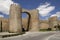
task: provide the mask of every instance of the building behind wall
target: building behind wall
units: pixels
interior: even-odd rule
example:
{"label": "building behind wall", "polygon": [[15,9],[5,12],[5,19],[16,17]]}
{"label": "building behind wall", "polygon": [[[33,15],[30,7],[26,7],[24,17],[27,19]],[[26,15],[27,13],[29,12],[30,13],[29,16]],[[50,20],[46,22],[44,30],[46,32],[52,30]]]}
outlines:
{"label": "building behind wall", "polygon": [[49,18],[49,24],[51,29],[52,27],[52,30],[56,30],[56,29],[55,25],[56,27],[59,23],[58,24],[58,20],[57,16],[54,16]]}

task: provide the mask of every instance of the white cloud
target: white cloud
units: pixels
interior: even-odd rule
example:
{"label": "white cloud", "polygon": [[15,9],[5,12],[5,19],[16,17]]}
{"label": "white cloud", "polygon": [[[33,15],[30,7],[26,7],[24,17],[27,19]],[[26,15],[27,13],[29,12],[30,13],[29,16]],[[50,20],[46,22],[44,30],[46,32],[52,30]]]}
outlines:
{"label": "white cloud", "polygon": [[1,12],[8,15],[9,13],[9,9],[11,4],[13,4],[13,1],[11,0],[0,0],[0,12]]}
{"label": "white cloud", "polygon": [[51,6],[49,5],[51,4],[46,2],[45,4],[41,5],[37,8],[39,10],[39,14],[42,16],[46,16],[50,14],[49,13],[55,9],[55,6]]}
{"label": "white cloud", "polygon": [[58,15],[54,14],[49,17],[52,17],[56,16]]}
{"label": "white cloud", "polygon": [[60,17],[60,12],[55,12],[57,13],[50,16],[51,17],[55,16]]}
{"label": "white cloud", "polygon": [[2,15],[0,15],[0,17],[5,17]]}

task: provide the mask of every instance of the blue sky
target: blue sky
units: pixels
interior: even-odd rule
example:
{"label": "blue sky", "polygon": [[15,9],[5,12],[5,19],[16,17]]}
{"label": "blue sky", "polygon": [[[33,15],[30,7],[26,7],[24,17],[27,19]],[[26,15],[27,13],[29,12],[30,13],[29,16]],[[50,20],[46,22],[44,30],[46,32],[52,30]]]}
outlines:
{"label": "blue sky", "polygon": [[[59,7],[60,7],[59,3],[60,4],[60,0],[13,0],[14,2],[19,3],[23,8],[26,8],[26,9],[34,9],[34,8],[37,8],[39,5],[44,4],[46,2],[50,3],[51,5],[56,6],[57,9],[55,10],[57,11],[60,10]],[[58,10],[57,10],[58,9]]]}
{"label": "blue sky", "polygon": [[[52,10],[51,10],[45,14],[43,12],[45,12],[45,11],[42,11],[40,12],[42,14],[39,16],[40,19],[46,19],[49,18],[50,16],[57,16],[60,17],[59,14],[60,14],[60,0],[10,0],[16,3],[17,3],[22,6],[20,7],[31,10],[33,9],[41,8],[41,6],[45,6],[45,5],[48,5],[48,7],[45,7],[45,9],[42,10],[46,10],[46,8],[48,8],[49,9],[49,6]],[[5,18],[7,18],[9,16],[4,13],[0,11],[0,15],[4,15]],[[25,17],[26,16],[26,14],[23,14],[23,17]],[[49,4],[49,5],[48,4]],[[43,16],[42,15],[43,15]]]}

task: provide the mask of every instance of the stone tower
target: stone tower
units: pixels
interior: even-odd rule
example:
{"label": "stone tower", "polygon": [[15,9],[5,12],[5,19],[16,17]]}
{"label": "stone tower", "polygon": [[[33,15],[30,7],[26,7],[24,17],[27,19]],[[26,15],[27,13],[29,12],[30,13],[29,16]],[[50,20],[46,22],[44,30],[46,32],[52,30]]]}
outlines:
{"label": "stone tower", "polygon": [[21,7],[17,4],[12,4],[10,8],[10,12],[9,21],[9,32],[17,33],[21,33],[22,31],[22,27],[21,23],[22,25],[21,18]]}

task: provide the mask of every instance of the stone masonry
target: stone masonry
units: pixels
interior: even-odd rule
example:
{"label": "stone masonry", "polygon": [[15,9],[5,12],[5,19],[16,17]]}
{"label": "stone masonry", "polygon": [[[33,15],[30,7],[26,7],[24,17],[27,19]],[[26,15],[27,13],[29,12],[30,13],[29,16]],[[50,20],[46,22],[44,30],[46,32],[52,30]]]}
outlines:
{"label": "stone masonry", "polygon": [[[29,26],[31,26],[30,29],[31,27],[30,31],[38,31],[39,29],[39,21],[38,16],[39,18],[38,14],[38,11],[36,9],[30,10],[26,10],[22,9],[19,5],[15,4],[12,4],[10,8],[10,12],[9,23],[9,32],[19,33],[20,32],[21,34],[22,30],[22,21],[21,14],[24,12],[27,12],[28,16],[29,14],[30,16]],[[25,11],[23,11],[23,10],[24,10]],[[35,20],[35,21],[34,22],[34,20]]]}
{"label": "stone masonry", "polygon": [[[28,31],[32,32],[39,31],[39,29],[48,29],[48,28],[52,28],[53,29],[55,25],[60,24],[60,21],[57,19],[57,17],[51,17],[48,20],[39,20],[38,10],[37,9],[33,9],[33,10],[27,10],[27,9],[24,9],[20,6],[18,4],[12,4],[10,8],[10,14],[9,14],[9,18],[8,19],[5,19],[5,18],[0,18],[0,32],[22,33],[22,27],[24,27],[25,31],[28,28]],[[22,13],[25,13],[28,14],[28,18],[27,19],[22,19]],[[58,21],[59,21],[59,24]],[[23,26],[22,26],[23,25]]]}
{"label": "stone masonry", "polygon": [[57,16],[53,16],[55,17],[51,17],[49,18],[50,28],[52,28],[52,30],[56,30],[53,28],[59,24],[58,21]]}
{"label": "stone masonry", "polygon": [[17,4],[12,4],[10,8],[10,12],[9,21],[9,32],[18,33],[20,32],[21,34],[22,30],[22,23],[21,18],[22,20],[21,15],[21,7]]}

